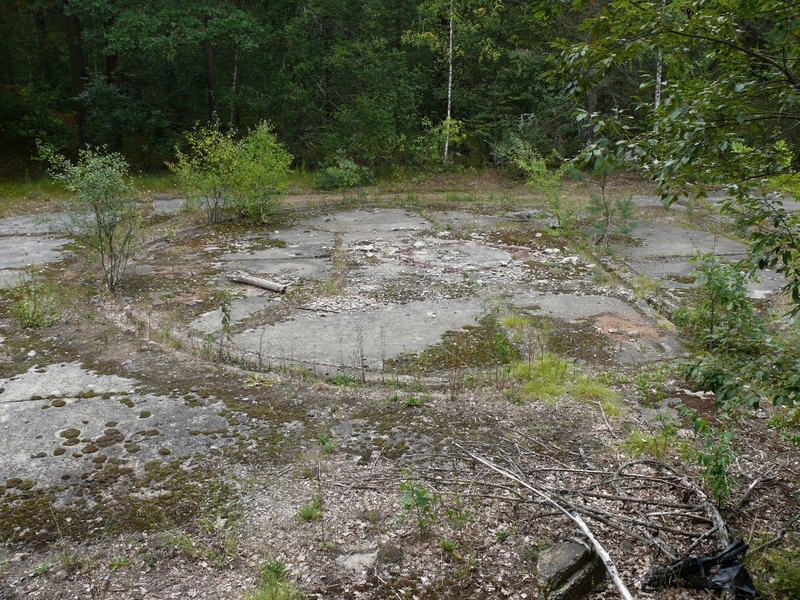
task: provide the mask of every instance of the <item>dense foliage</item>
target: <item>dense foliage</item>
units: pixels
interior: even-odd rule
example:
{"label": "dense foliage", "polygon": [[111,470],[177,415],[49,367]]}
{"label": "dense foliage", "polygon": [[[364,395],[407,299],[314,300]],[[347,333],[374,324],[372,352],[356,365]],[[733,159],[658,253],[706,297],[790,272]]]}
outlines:
{"label": "dense foliage", "polygon": [[210,224],[220,223],[228,213],[253,221],[265,222],[277,206],[280,190],[285,186],[289,171],[290,155],[277,141],[268,123],[263,122],[237,142],[232,131],[222,132],[217,124],[199,127],[186,133],[188,152],[176,150],[177,162],[168,166],[179,176],[190,203],[200,202],[204,205]]}
{"label": "dense foliage", "polygon": [[446,119],[448,15],[451,8],[454,27],[452,125],[461,124],[462,139],[451,145],[458,161],[480,163],[492,158],[491,147],[511,134],[522,135],[545,151],[554,145],[567,153],[580,146],[570,108],[556,83],[548,80],[548,35],[561,30],[566,36],[582,35],[567,26],[570,19],[548,24],[521,0],[499,3],[488,0],[315,0],[263,2],[208,1],[10,0],[0,5],[0,46],[6,61],[0,73],[0,147],[12,148],[6,168],[33,152],[36,138],[72,153],[78,147],[106,145],[140,169],[160,168],[195,123],[219,123],[223,130],[242,134],[262,121],[274,123],[275,133],[300,166],[335,166],[340,155],[381,175],[401,164],[441,165],[439,133]]}
{"label": "dense foliage", "polygon": [[[773,268],[784,276],[797,313],[800,306],[800,218],[784,208],[779,192],[787,189],[796,194],[800,152],[800,22],[796,4],[782,0],[716,0],[709,2],[683,0],[634,2],[621,0],[602,5],[582,25],[587,34],[584,42],[561,41],[560,75],[575,97],[594,97],[583,119],[591,123],[594,140],[585,153],[591,156],[612,155],[654,177],[668,203],[682,194],[705,196],[711,186],[726,186],[731,195],[722,205],[723,212],[733,216],[750,236],[755,268]],[[617,88],[608,86],[623,74],[640,85],[636,96],[621,97]]]}

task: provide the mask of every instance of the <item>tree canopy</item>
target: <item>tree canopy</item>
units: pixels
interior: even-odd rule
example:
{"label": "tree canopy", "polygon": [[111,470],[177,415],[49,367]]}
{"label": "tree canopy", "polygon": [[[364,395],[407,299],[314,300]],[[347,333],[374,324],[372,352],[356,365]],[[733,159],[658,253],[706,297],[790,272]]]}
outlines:
{"label": "tree canopy", "polygon": [[[800,152],[800,17],[794,4],[781,0],[721,0],[698,2],[691,0],[655,0],[647,2],[616,0],[595,11],[580,27],[588,34],[583,42],[560,40],[560,74],[575,98],[592,93],[601,94],[596,111],[580,115],[590,122],[595,140],[584,152],[588,158],[612,154],[655,178],[667,203],[681,194],[705,196],[711,186],[725,186],[730,196],[722,205],[723,212],[733,216],[750,234],[756,268],[774,268],[784,275],[795,307],[800,307],[800,222],[795,214],[784,209],[780,190],[796,192]],[[638,91],[626,102],[620,102],[606,83],[623,74],[638,83]]]}
{"label": "tree canopy", "polygon": [[[74,154],[77,148],[104,145],[123,154],[136,169],[161,168],[196,123],[218,122],[223,128],[242,135],[266,120],[298,163],[312,167],[333,162],[342,152],[360,165],[380,172],[421,160],[418,151],[446,118],[447,64],[440,49],[447,36],[447,23],[438,0],[303,0],[299,2],[206,1],[38,0],[9,0],[0,6],[0,45],[6,58],[0,77],[0,146],[11,149],[5,168],[13,168],[15,159],[34,153],[36,138]],[[523,1],[459,0],[456,4],[452,118],[464,124],[464,139],[455,149],[461,161],[479,164],[493,158],[492,146],[512,133],[527,136],[544,151],[555,145],[567,155],[580,147],[569,104],[557,83],[547,78],[550,32],[561,30],[565,36],[582,35],[565,24],[552,27]]]}

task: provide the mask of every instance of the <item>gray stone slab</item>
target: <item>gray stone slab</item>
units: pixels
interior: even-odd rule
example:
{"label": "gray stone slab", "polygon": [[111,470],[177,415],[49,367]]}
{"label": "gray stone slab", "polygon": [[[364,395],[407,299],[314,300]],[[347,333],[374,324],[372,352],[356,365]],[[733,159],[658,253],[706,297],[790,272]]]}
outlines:
{"label": "gray stone slab", "polygon": [[48,233],[53,230],[54,225],[63,221],[66,217],[65,213],[49,213],[45,214],[30,216],[23,216],[0,219],[0,236],[43,235]]}
{"label": "gray stone slab", "polygon": [[156,200],[152,202],[153,210],[150,216],[156,216],[173,214],[177,213],[186,208],[185,199],[168,199],[164,200]]}
{"label": "gray stone slab", "polygon": [[[234,323],[240,321],[260,312],[281,301],[280,296],[270,292],[262,292],[254,288],[249,288],[247,297],[233,299],[231,303],[231,314]],[[204,314],[192,321],[190,328],[204,333],[214,333],[219,331],[221,327],[221,308]]]}
{"label": "gray stone slab", "polygon": [[380,369],[384,359],[395,358],[405,353],[415,353],[440,341],[442,333],[473,324],[484,307],[479,298],[462,298],[453,300],[419,301],[402,304],[383,304],[357,310],[334,313],[306,311],[297,311],[290,320],[246,331],[233,337],[236,347],[254,357],[260,353],[264,359],[276,363],[283,361],[302,362],[319,365],[327,369],[352,368],[361,364],[359,358],[362,354],[369,369]]}
{"label": "gray stone slab", "polygon": [[421,232],[428,232],[432,230],[432,223],[416,213],[402,209],[373,209],[369,210],[354,210],[316,217],[304,222],[305,229],[315,229],[336,234],[340,234],[345,245],[351,245],[370,240],[380,240],[384,241],[407,238]]}
{"label": "gray stone slab", "polygon": [[64,256],[65,251],[60,248],[71,240],[50,237],[27,235],[12,235],[0,237],[0,287],[12,287],[18,284],[23,277],[22,269],[29,266],[37,266],[58,261]]}
{"label": "gray stone slab", "polygon": [[601,314],[613,314],[632,319],[642,318],[640,313],[629,304],[617,298],[607,296],[572,294],[553,294],[542,292],[531,291],[513,295],[510,299],[511,303],[534,314],[541,314],[569,321],[574,321],[588,319]]}
{"label": "gray stone slab", "polygon": [[[19,376],[0,380],[0,434],[4,442],[0,446],[0,481],[15,478],[35,481],[40,488],[60,484],[67,480],[78,481],[96,471],[92,459],[102,454],[126,459],[128,465],[138,470],[147,460],[162,458],[165,447],[174,456],[208,451],[212,444],[222,444],[222,440],[211,440],[207,436],[190,434],[190,430],[223,430],[228,428],[228,422],[218,415],[219,405],[194,402],[190,407],[183,398],[139,394],[133,391],[138,382],[112,375],[100,375],[72,363],[32,368]],[[88,440],[75,445],[65,446],[66,437],[58,435],[68,429],[80,430],[77,440]],[[124,448],[125,442],[138,444],[139,448],[134,454]],[[112,429],[118,432],[114,438],[103,437]],[[98,450],[86,452],[89,445],[96,445]],[[54,454],[59,448],[66,450],[62,455]],[[124,398],[130,399],[126,404],[119,401]]]}
{"label": "gray stone slab", "polygon": [[495,227],[500,223],[514,217],[514,215],[504,216],[487,215],[465,211],[433,211],[429,214],[433,220],[441,226],[456,229],[483,229]]}
{"label": "gray stone slab", "polygon": [[636,245],[626,246],[618,249],[619,254],[624,257],[639,259],[658,257],[691,257],[698,253],[709,253],[713,252],[720,256],[735,257],[744,257],[747,253],[747,248],[745,244],[716,235],[667,224],[645,221],[639,221],[630,235],[640,243]]}

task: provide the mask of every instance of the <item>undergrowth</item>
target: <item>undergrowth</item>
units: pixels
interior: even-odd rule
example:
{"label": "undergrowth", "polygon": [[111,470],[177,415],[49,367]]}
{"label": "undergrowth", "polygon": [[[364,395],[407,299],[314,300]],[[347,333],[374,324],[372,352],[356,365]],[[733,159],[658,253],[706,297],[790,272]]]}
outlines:
{"label": "undergrowth", "polygon": [[252,593],[245,596],[244,600],[304,600],[306,597],[287,576],[287,570],[285,565],[277,560],[263,565],[261,569],[261,580],[257,589]]}

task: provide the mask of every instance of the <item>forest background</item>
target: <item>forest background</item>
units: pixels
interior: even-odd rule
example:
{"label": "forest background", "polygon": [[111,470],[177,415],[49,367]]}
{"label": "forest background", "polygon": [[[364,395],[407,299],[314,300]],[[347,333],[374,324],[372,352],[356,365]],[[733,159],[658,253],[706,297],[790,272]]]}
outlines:
{"label": "forest background", "polygon": [[[441,168],[445,131],[450,128],[454,163],[471,166],[502,162],[509,146],[522,140],[545,155],[572,156],[586,144],[587,128],[576,121],[573,112],[580,100],[566,95],[563,83],[549,76],[553,41],[586,39],[577,27],[589,9],[551,16],[524,1],[454,0],[391,0],[223,1],[5,0],[0,6],[0,138],[2,173],[20,175],[32,168],[37,139],[69,153],[80,147],[105,145],[123,153],[135,170],[161,170],[195,124],[217,120],[224,129],[244,133],[266,119],[294,158],[293,166],[312,170],[345,157],[382,178],[405,168]],[[594,94],[599,105],[629,104],[639,85],[635,72],[624,68],[617,82]],[[449,63],[453,65],[451,121],[447,120]],[[655,69],[655,54],[641,59],[646,68]],[[452,56],[448,42],[451,23],[453,27]]]}

